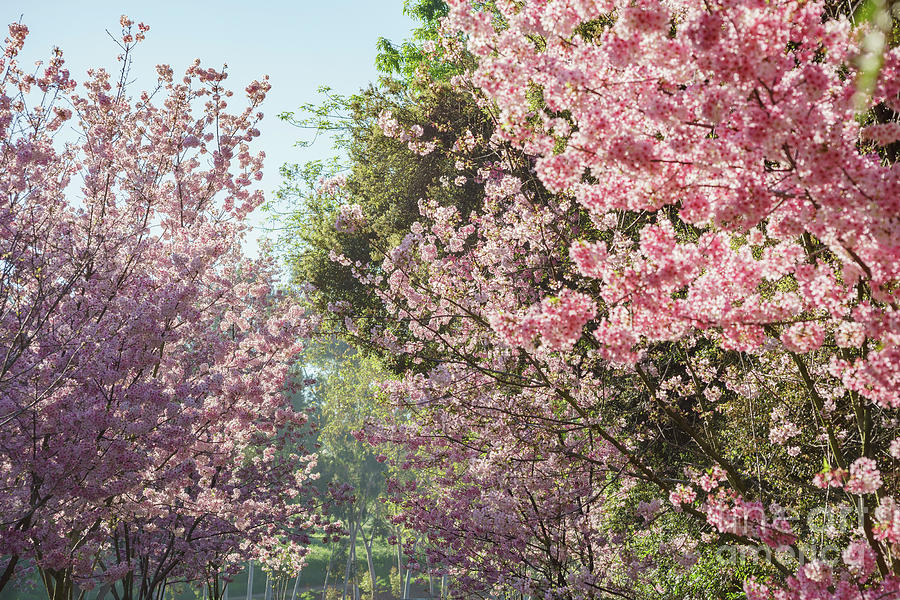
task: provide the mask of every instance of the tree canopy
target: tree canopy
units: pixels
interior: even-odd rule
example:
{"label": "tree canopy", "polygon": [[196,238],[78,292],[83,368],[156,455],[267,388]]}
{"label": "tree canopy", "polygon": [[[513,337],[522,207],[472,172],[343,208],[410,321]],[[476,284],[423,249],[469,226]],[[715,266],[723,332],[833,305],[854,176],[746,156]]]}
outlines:
{"label": "tree canopy", "polygon": [[[885,6],[781,2],[454,2],[431,36],[390,57],[393,71],[415,82],[404,102],[382,107],[366,134],[408,161],[453,168],[454,175],[422,190],[397,184],[389,163],[376,162],[376,188],[353,187],[371,167],[368,154],[353,157],[326,224],[330,244],[304,246],[363,287],[366,302],[357,302],[337,285],[328,291],[329,318],[351,341],[380,348],[401,378],[382,384],[400,418],[372,421],[364,431],[369,442],[405,448],[396,465],[419,477],[419,485],[392,487],[404,523],[427,539],[427,569],[451,575],[457,593],[578,598],[745,595],[751,598],[872,598],[897,594],[894,461],[900,458],[896,416],[897,175],[892,148],[900,137],[894,23]],[[422,108],[445,88],[466,97],[465,114],[481,115],[485,127],[451,127]],[[440,74],[405,61],[417,56],[459,65]],[[344,240],[377,239],[378,252],[360,252]],[[391,234],[384,237],[384,217],[404,206]],[[388,210],[373,198],[394,198]]]}

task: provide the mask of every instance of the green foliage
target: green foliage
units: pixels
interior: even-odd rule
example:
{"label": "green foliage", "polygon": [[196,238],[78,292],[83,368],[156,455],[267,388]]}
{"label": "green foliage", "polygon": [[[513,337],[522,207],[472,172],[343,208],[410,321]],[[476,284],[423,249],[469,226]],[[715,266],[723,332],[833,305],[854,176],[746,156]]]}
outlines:
{"label": "green foliage", "polygon": [[[424,92],[428,89],[420,83],[425,78],[434,81],[448,81],[452,75],[462,72],[462,65],[444,59],[439,42],[438,27],[441,19],[448,14],[449,8],[443,0],[405,0],[404,13],[418,22],[419,26],[414,29],[412,37],[396,45],[382,36],[376,43],[377,53],[375,63],[378,70],[388,77],[398,77],[416,94]],[[436,50],[428,53],[423,46],[428,42],[435,44]]]}
{"label": "green foliage", "polygon": [[316,373],[317,381],[313,388],[316,410],[315,418],[318,425],[319,463],[322,485],[335,484],[350,484],[353,488],[354,504],[336,509],[334,513],[347,519],[352,515],[372,515],[380,510],[381,504],[378,500],[384,485],[385,468],[368,445],[358,441],[352,433],[364,428],[368,420],[378,418],[380,404],[375,400],[378,393],[377,382],[389,377],[376,357],[364,356],[338,340],[315,343],[308,348],[303,358],[309,369]]}
{"label": "green foliage", "polygon": [[[380,263],[387,249],[399,244],[419,214],[419,200],[426,197],[442,204],[456,206],[464,216],[476,206],[479,198],[478,187],[472,180],[474,164],[464,172],[469,176],[465,186],[449,184],[459,173],[451,147],[466,130],[477,136],[489,135],[492,123],[468,96],[442,85],[415,99],[401,81],[384,79],[378,87],[371,87],[351,97],[340,97],[323,89],[324,101],[316,108],[304,107],[306,118],[287,112],[282,117],[300,127],[314,128],[317,133],[336,133],[336,151],[345,155],[346,186],[338,190],[322,190],[320,180],[335,175],[339,170],[338,160],[287,166],[282,170],[285,180],[279,194],[280,203],[288,210],[281,220],[283,233],[278,247],[289,260],[294,281],[311,284],[316,290],[312,297],[316,308],[323,314],[334,316],[335,303],[342,302],[352,305],[360,329],[367,332],[373,325],[385,326],[384,306],[354,276],[350,269],[332,260],[332,252],[342,254],[352,261]],[[418,123],[425,129],[425,138],[438,140],[439,149],[423,157],[412,152],[405,142],[385,137],[375,121],[383,111],[390,111],[405,128]],[[342,204],[359,204],[367,221],[365,229],[353,232],[337,232],[334,224]],[[334,318],[332,331],[345,334],[342,318]],[[385,356],[392,368],[401,369],[410,365],[392,364],[393,357]]]}
{"label": "green foliage", "polygon": [[329,586],[325,593],[326,600],[340,600],[342,596],[342,590],[335,586]]}
{"label": "green foliage", "polygon": [[400,597],[401,592],[401,588],[402,582],[401,577],[396,567],[392,566],[389,573],[389,578],[390,590],[392,594],[396,597]]}

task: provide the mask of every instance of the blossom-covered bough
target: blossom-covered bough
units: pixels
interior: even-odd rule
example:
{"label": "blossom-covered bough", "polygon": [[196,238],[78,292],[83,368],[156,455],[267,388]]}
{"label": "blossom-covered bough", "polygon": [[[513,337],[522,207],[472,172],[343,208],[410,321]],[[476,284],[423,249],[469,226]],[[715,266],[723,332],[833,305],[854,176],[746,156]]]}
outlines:
{"label": "blossom-covered bough", "polygon": [[28,34],[25,25],[12,24],[0,67],[0,486],[0,590],[18,576],[36,568],[52,599],[78,597],[82,590],[104,585],[116,598],[159,598],[169,582],[208,584],[210,597],[221,597],[225,580],[244,561],[277,549],[302,562],[308,535],[319,520],[312,484],[315,457],[303,447],[310,426],[306,414],[291,409],[288,365],[311,330],[312,320],[277,287],[272,259],[243,259],[240,247],[247,215],[263,200],[252,184],[260,178],[263,155],[250,152],[268,82],[256,80],[247,87],[245,107],[234,111],[226,105],[239,100],[222,86],[226,73],[192,64],[181,79],[168,66],[158,66],[159,86],[154,92],[130,98],[125,87],[132,50],[149,28],[122,17],[122,77],[116,82],[102,69],[90,71],[79,92],[58,51],[31,73],[16,60]]}
{"label": "blossom-covered bough", "polygon": [[[891,17],[854,25],[815,2],[744,0],[533,0],[484,3],[452,0],[440,51],[450,58],[465,44],[479,66],[452,83],[469,88],[498,124],[493,136],[440,148],[428,136],[442,124],[417,129],[386,114],[379,126],[420,153],[439,151],[458,158],[463,182],[470,176],[483,185],[484,203],[468,215],[424,198],[421,218],[381,264],[365,265],[335,256],[380,295],[396,322],[352,332],[396,353],[408,353],[418,367],[384,388],[398,406],[396,422],[365,430],[372,443],[398,442],[408,450],[403,467],[428,474],[428,485],[398,484],[393,488],[406,524],[428,536],[428,567],[452,574],[460,594],[514,594],[550,598],[643,597],[723,578],[741,579],[748,598],[884,599],[900,595],[900,483],[897,479],[900,392],[900,179],[892,150],[900,139],[900,54],[890,47]],[[872,39],[881,40],[877,77],[868,89],[861,83],[870,72]],[[366,225],[358,206],[340,212],[356,231]]]}

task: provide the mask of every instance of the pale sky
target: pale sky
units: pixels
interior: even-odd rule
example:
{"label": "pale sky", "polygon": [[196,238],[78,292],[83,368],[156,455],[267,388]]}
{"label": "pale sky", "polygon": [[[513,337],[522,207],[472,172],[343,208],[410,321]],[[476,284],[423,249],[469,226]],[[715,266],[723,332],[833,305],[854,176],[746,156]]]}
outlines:
{"label": "pale sky", "polygon": [[[328,141],[309,149],[293,147],[295,142],[309,133],[293,128],[276,118],[277,114],[317,100],[316,88],[326,84],[339,93],[351,93],[378,78],[374,65],[376,39],[383,36],[397,43],[410,35],[414,23],[402,13],[403,0],[245,0],[203,1],[63,0],[3,0],[0,13],[5,25],[19,19],[31,29],[21,60],[46,59],[53,45],[61,47],[75,81],[84,81],[86,68],[100,65],[115,72],[118,49],[104,31],[119,32],[119,16],[124,14],[151,27],[146,40],[136,48],[133,90],[151,87],[156,83],[155,64],[168,63],[178,74],[196,58],[213,68],[228,64],[228,87],[241,92],[248,82],[268,73],[272,89],[263,107],[265,114],[257,147],[266,151],[266,165],[262,185],[268,200],[280,184],[278,169],[285,162],[301,162],[329,155]],[[248,241],[247,252],[255,254],[255,240]],[[259,226],[262,217],[256,216],[253,222]]]}

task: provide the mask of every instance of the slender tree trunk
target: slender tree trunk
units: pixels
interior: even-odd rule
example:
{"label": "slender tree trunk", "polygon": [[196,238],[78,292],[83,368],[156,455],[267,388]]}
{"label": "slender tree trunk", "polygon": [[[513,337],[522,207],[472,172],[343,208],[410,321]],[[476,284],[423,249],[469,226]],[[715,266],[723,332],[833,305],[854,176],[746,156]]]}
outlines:
{"label": "slender tree trunk", "polygon": [[355,548],[355,540],[357,532],[357,524],[352,522],[350,530],[350,547],[348,551],[348,556],[345,569],[345,577],[342,595],[342,600],[346,600],[350,578],[352,561]]}
{"label": "slender tree trunk", "polygon": [[295,583],[294,584],[293,589],[290,600],[296,600],[296,597],[300,580],[300,574],[298,573],[295,579]]}
{"label": "slender tree trunk", "polygon": [[53,600],[69,600],[70,596],[70,581],[63,571],[56,576],[56,584],[54,592]]}
{"label": "slender tree trunk", "polygon": [[11,557],[8,562],[5,569],[0,577],[0,593],[10,580],[15,570],[15,568],[19,560],[19,556],[17,555]]}
{"label": "slender tree trunk", "polygon": [[367,565],[371,584],[370,597],[371,600],[375,600],[376,584],[373,559],[374,531],[374,525],[371,537],[368,540],[365,536],[365,531],[361,531],[363,544],[366,552]]}
{"label": "slender tree trunk", "polygon": [[264,591],[264,600],[272,600],[272,580],[271,573],[267,573],[265,586]]}
{"label": "slender tree trunk", "polygon": [[402,576],[401,575],[403,571],[402,566],[402,537],[400,528],[398,525],[396,534],[397,542],[396,551],[397,565],[397,570],[398,576]]}
{"label": "slender tree trunk", "polygon": [[250,560],[248,570],[248,580],[247,587],[246,600],[251,600],[252,596],[253,586],[253,562]]}
{"label": "slender tree trunk", "polygon": [[73,590],[70,574],[65,571],[56,571],[50,572],[41,570],[40,575],[46,589],[49,600],[70,600]]}
{"label": "slender tree trunk", "polygon": [[[357,560],[355,544],[351,544],[351,582],[350,591],[352,600],[359,600],[359,579],[357,575]],[[362,526],[363,525],[358,525],[357,533]]]}
{"label": "slender tree trunk", "polygon": [[349,576],[345,584],[346,593],[349,599],[350,600],[356,600],[354,588],[355,582],[355,575],[356,569],[354,551],[354,549],[352,542],[348,551],[348,565],[349,567],[348,572]]}
{"label": "slender tree trunk", "polygon": [[326,596],[328,585],[329,577],[331,569],[335,551],[334,542],[331,542],[332,549],[326,571],[322,595],[322,600],[326,600]]}

